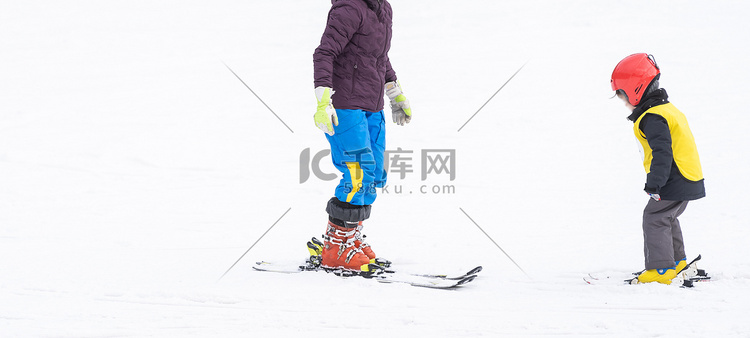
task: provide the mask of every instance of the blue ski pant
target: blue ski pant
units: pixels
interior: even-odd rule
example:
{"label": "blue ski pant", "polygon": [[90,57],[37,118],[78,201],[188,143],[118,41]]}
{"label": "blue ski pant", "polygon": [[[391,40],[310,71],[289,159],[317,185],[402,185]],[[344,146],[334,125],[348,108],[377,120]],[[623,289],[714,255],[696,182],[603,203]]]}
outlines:
{"label": "blue ski pant", "polygon": [[355,109],[336,109],[339,125],[334,127],[334,136],[325,135],[330,144],[333,164],[343,175],[335,191],[335,196],[341,201],[356,205],[371,205],[375,200],[377,195],[375,187],[384,187],[387,175],[384,170],[385,126],[383,111],[371,112]]}

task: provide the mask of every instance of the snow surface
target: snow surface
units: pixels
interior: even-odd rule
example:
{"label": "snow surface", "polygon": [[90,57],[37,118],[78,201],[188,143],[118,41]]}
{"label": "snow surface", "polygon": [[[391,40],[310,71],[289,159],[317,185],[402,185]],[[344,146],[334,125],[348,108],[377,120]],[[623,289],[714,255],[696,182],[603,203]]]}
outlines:
{"label": "snow surface", "polygon": [[[457,272],[482,264],[486,269],[474,283],[455,291],[430,290],[320,274],[286,275],[251,271],[258,260],[294,261],[307,255],[304,242],[325,230],[324,207],[335,183],[314,178],[299,184],[300,154],[307,147],[314,153],[328,147],[323,136],[313,125],[312,54],[325,24],[329,1],[4,1],[0,7],[0,337],[136,337],[399,336],[750,336],[750,232],[746,215],[750,111],[747,107],[750,44],[749,4],[744,1],[392,1],[395,14],[391,59],[415,113],[412,123],[402,128],[388,123],[388,149],[414,150],[414,171],[403,179],[392,173],[390,184],[404,187],[403,193],[381,194],[365,229],[376,252],[410,271]],[[692,203],[681,219],[689,257],[703,253],[703,266],[716,280],[689,290],[660,285],[586,285],[581,278],[590,272],[624,275],[642,267],[641,211],[648,199],[642,191],[644,177],[627,112],[619,100],[610,100],[609,76],[618,60],[633,52],[653,52],[663,72],[662,83],[678,108],[687,114],[698,143],[709,197]],[[419,154],[422,149],[456,149],[456,180],[437,175],[421,182]],[[524,63],[519,74],[458,133],[457,129]],[[291,127],[292,133],[227,70],[228,65]],[[292,208],[220,282],[219,277],[288,209]],[[522,273],[458,208],[470,215],[529,275]],[[420,194],[420,185],[453,185],[456,193]],[[335,171],[326,157],[321,170]]]}

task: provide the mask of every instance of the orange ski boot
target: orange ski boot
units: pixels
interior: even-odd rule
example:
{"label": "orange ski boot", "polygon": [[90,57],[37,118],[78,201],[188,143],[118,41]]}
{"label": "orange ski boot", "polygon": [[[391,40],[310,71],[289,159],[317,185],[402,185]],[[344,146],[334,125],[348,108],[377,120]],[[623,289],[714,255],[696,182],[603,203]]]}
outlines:
{"label": "orange ski boot", "polygon": [[[321,256],[322,256],[321,266],[328,269],[342,269],[352,271],[368,271],[370,260],[367,255],[355,246],[356,222],[354,227],[338,226],[329,220],[326,233],[323,235],[324,245]],[[346,226],[351,224],[344,223]]]}
{"label": "orange ski boot", "polygon": [[361,231],[363,227],[361,220],[357,225],[356,231],[354,245],[358,248],[369,258],[369,262],[385,268],[389,267],[392,263],[388,260],[383,258],[377,257],[372,248],[365,240],[366,236]]}

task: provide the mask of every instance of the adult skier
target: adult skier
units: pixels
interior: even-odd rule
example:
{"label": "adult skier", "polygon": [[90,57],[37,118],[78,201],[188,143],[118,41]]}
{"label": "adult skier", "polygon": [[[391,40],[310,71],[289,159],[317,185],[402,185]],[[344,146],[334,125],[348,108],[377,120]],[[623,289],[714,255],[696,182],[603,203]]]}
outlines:
{"label": "adult skier", "polygon": [[332,0],[326,27],[319,46],[313,54],[315,92],[317,100],[317,109],[314,115],[315,125],[324,132],[330,145],[333,164],[343,175],[326,207],[329,217],[323,243],[321,263],[322,267],[359,271],[368,269],[368,264],[375,261],[376,255],[370,246],[363,241],[362,222],[370,217],[371,205],[376,199],[376,187],[385,186],[386,174],[383,168],[385,144],[384,91],[389,98],[394,122],[399,125],[410,123],[411,109],[408,101],[403,94],[388,56],[392,29],[392,9],[387,0]]}
{"label": "adult skier", "polygon": [[646,178],[645,191],[650,197],[643,214],[643,226],[645,265],[646,270],[637,277],[640,283],[656,282],[670,284],[677,274],[686,264],[682,232],[678,218],[685,210],[689,201],[705,197],[704,179],[695,141],[684,114],[668,101],[666,90],[659,87],[660,70],[652,56],[644,53],[629,55],[617,64],[612,74],[611,85],[617,96],[624,101],[627,108],[632,112],[627,118],[634,123],[634,134],[643,150],[643,164],[647,174]]}

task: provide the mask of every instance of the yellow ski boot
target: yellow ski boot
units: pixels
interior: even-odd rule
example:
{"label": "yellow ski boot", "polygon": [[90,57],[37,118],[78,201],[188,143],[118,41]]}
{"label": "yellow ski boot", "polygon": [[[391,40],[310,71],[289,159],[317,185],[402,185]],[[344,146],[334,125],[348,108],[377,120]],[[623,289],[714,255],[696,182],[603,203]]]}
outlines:
{"label": "yellow ski boot", "polygon": [[669,285],[671,284],[673,279],[677,276],[677,272],[674,267],[673,268],[661,269],[653,269],[647,270],[641,273],[637,278],[639,283],[645,283],[656,282]]}

